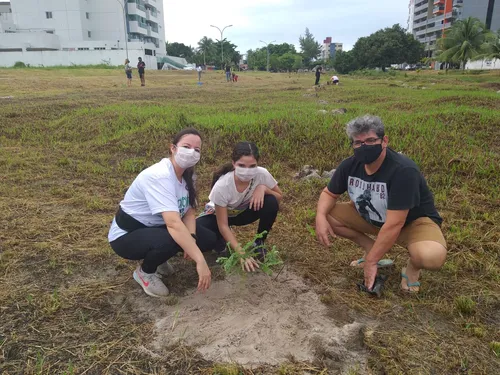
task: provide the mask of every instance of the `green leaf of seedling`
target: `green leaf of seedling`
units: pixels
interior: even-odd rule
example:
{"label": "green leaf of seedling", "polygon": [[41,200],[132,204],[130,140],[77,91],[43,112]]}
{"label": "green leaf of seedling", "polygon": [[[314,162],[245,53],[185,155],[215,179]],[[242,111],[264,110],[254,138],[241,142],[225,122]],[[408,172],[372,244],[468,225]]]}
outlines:
{"label": "green leaf of seedling", "polygon": [[[235,252],[228,243],[227,245],[230,253],[230,257],[220,257],[217,259],[217,263],[221,264],[228,275],[236,273],[240,274],[244,273],[241,266],[241,262],[249,258],[256,258],[259,254],[258,250],[264,247],[263,245],[255,246],[255,241],[262,238],[267,232],[263,232],[256,235],[253,240],[248,242],[242,247],[243,253]],[[272,268],[283,263],[283,262],[279,257],[279,252],[277,251],[275,245],[265,256],[263,262],[260,263],[260,269],[268,275],[272,275]]]}

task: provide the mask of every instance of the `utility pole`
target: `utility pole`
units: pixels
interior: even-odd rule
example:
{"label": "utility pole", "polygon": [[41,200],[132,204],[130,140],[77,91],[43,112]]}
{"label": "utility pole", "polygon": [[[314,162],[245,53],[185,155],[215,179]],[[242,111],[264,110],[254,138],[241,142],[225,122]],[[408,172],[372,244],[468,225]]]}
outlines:
{"label": "utility pole", "polygon": [[224,62],[223,57],[223,33],[226,28],[231,27],[234,25],[229,25],[224,27],[222,30],[218,27],[213,25],[210,25],[210,27],[213,27],[218,29],[221,35],[220,39],[221,43],[221,67]]}
{"label": "utility pole", "polygon": [[264,43],[266,45],[267,51],[267,72],[269,72],[270,55],[269,52],[269,45],[276,41],[274,40],[269,43],[263,42],[265,41],[260,40],[260,42]]}

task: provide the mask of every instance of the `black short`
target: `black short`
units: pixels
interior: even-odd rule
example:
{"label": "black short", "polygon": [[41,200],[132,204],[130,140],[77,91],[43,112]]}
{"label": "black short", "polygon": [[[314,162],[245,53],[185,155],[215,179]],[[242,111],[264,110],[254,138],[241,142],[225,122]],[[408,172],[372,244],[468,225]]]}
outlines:
{"label": "black short", "polygon": [[139,76],[140,78],[144,78],[144,72],[139,72]]}

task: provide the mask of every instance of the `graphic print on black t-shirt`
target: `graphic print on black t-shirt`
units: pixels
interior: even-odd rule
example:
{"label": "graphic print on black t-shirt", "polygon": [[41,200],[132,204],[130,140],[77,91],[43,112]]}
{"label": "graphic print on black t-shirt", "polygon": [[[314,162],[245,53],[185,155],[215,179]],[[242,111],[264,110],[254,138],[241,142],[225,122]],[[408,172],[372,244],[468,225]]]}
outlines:
{"label": "graphic print on black t-shirt", "polygon": [[378,182],[367,182],[357,177],[349,176],[348,181],[348,193],[351,199],[355,204],[356,208],[360,215],[362,217],[368,222],[379,227],[385,223],[387,211],[387,204],[388,200],[387,187],[386,183]]}
{"label": "graphic print on black t-shirt", "polygon": [[370,175],[366,173],[365,166],[353,157],[345,159],[336,170],[328,185],[328,189],[331,193],[339,195],[347,191],[360,216],[375,226],[380,227],[385,223],[388,210],[409,210],[405,221],[405,225],[421,217],[428,217],[440,226],[442,219],[435,208],[433,196],[424,178],[415,163],[407,157],[387,148],[387,154],[381,166],[375,173]]}

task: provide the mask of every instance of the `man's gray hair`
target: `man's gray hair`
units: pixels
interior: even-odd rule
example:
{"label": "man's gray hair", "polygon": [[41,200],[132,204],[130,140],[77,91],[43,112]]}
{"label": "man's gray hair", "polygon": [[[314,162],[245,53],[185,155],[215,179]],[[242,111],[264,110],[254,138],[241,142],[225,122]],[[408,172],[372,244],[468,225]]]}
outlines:
{"label": "man's gray hair", "polygon": [[371,115],[364,115],[353,120],[349,122],[346,126],[346,132],[349,138],[353,141],[353,137],[361,134],[371,132],[369,131],[374,131],[378,137],[382,137],[385,135],[384,130],[384,126],[382,121],[380,117]]}

